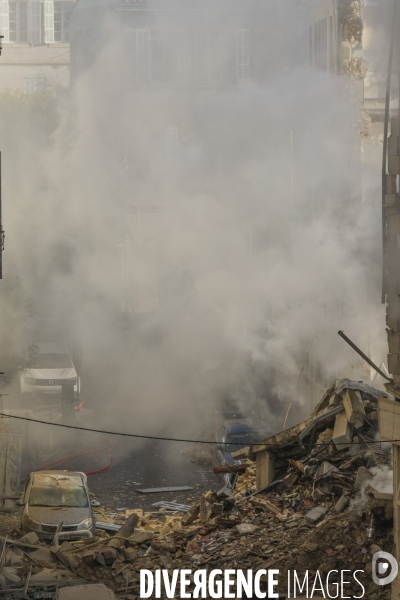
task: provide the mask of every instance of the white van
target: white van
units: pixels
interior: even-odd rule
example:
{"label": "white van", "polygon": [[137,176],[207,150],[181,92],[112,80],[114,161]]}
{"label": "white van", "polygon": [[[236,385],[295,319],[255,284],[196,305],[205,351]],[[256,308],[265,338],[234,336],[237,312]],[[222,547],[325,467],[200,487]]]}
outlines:
{"label": "white van", "polygon": [[79,379],[68,350],[64,343],[57,341],[41,341],[33,343],[35,350],[33,357],[33,363],[31,368],[24,370],[20,375],[20,386],[21,394],[50,395],[61,395],[63,385],[74,384],[74,396],[76,400],[79,396]]}

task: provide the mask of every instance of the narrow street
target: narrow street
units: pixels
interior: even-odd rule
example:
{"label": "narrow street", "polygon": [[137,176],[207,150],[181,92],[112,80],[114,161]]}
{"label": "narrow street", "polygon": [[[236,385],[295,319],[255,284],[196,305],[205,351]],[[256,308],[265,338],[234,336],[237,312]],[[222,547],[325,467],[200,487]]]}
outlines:
{"label": "narrow street", "polygon": [[[190,505],[199,501],[200,496],[210,489],[214,489],[222,484],[218,477],[212,473],[211,465],[202,466],[190,461],[190,457],[180,452],[188,446],[167,442],[149,442],[141,446],[125,441],[122,437],[113,451],[113,460],[109,469],[96,475],[89,475],[89,485],[91,490],[107,509],[113,511],[117,510],[141,508],[145,510],[158,511],[151,504],[164,500],[170,502],[176,502]],[[83,471],[93,470],[104,465],[104,455],[94,458],[72,461],[68,465],[68,469]],[[174,486],[191,486],[194,490],[183,492],[140,494],[137,489],[168,487]]]}
{"label": "narrow street", "polygon": [[[107,469],[96,474],[89,475],[89,485],[91,490],[101,502],[103,506],[111,510],[140,508],[148,510],[158,510],[151,507],[153,503],[163,500],[187,504],[195,503],[208,489],[213,489],[222,483],[219,477],[213,474],[211,465],[197,465],[190,453],[191,445],[166,441],[143,441],[130,438],[77,432],[64,448],[59,450],[53,441],[53,451],[49,448],[37,454],[30,452],[24,454],[25,459],[22,463],[22,473],[25,477],[29,472],[52,460],[67,456],[86,447],[92,449],[116,444],[110,452],[106,450],[93,454],[79,456],[62,465],[61,468],[86,472],[103,469],[111,457],[111,463]],[[40,399],[35,403],[18,400],[17,390],[13,388],[8,396],[3,397],[4,408],[15,411],[19,405],[20,415],[29,408],[30,418],[42,420],[57,419],[61,409],[59,403],[53,402],[48,410]],[[182,492],[140,494],[137,489],[168,487],[174,486],[191,486],[193,490]],[[59,440],[63,430],[42,426],[43,433],[49,440]],[[80,426],[90,428],[93,422],[90,417],[91,411],[83,408],[79,421]],[[34,409],[37,402],[41,408]],[[36,444],[35,437],[31,443]]]}
{"label": "narrow street", "polygon": [[[89,475],[89,484],[91,492],[95,494],[104,507],[114,510],[141,508],[148,510],[158,510],[151,507],[153,503],[163,500],[187,504],[197,502],[202,494],[222,484],[222,480],[212,473],[212,465],[197,465],[190,453],[193,448],[190,444],[161,441],[136,440],[132,438],[78,432],[71,438],[67,438],[64,450],[56,448],[64,432],[56,427],[51,429],[43,425],[38,436],[45,435],[52,445],[48,448],[44,447],[39,453],[29,452],[24,454],[25,459],[22,463],[22,473],[26,476],[30,470],[38,468],[42,465],[85,448],[93,449],[116,444],[112,449],[92,454],[79,456],[64,464],[59,468],[88,472],[104,468],[111,457],[111,463],[107,469],[96,474]],[[9,395],[3,397],[3,406],[12,412],[16,410],[23,416],[28,409],[31,419],[60,421],[61,406],[60,401],[56,399],[49,402],[48,397],[22,399],[16,384],[8,390]],[[107,400],[99,402],[96,395],[85,384],[85,372],[83,372],[83,408],[79,413],[79,426],[91,428],[95,422],[98,427],[99,419],[93,420],[93,415],[106,408]],[[193,490],[182,492],[139,494],[136,489],[167,487],[174,486],[191,486]],[[100,374],[93,371],[90,376],[98,379]],[[38,441],[34,435],[32,442],[34,447]],[[118,398],[113,398],[114,403],[118,405]]]}

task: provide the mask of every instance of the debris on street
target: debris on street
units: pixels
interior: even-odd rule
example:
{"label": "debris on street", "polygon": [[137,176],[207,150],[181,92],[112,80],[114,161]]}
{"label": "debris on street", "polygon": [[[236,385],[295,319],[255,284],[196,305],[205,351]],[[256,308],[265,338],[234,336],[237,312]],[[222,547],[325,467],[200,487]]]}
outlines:
{"label": "debris on street", "polygon": [[[377,401],[382,392],[349,380],[344,380],[329,389],[308,420],[252,447],[239,451],[246,454],[243,473],[239,473],[235,489],[223,488],[205,493],[198,503],[191,506],[162,501],[155,503],[158,513],[147,513],[140,509],[110,514],[98,513],[102,520],[96,522],[96,538],[64,541],[57,552],[53,546],[48,547],[31,533],[17,540],[15,530],[3,541],[6,547],[4,564],[0,578],[4,598],[17,598],[25,589],[38,591],[38,586],[71,585],[98,580],[116,593],[116,597],[128,600],[138,597],[140,570],[186,568],[259,569],[277,568],[285,575],[280,578],[280,594],[287,594],[285,571],[292,570],[326,573],[335,569],[361,569],[360,579],[370,597],[388,598],[388,591],[383,591],[371,580],[372,556],[377,550],[391,551],[393,543],[393,517],[392,494],[374,488],[374,475],[381,468],[389,468],[392,456],[386,445],[377,443]],[[257,457],[262,447],[261,451],[273,454],[275,479],[263,491],[257,489]],[[171,515],[165,509],[177,511]]]}
{"label": "debris on street", "polygon": [[166,511],[181,512],[187,512],[191,509],[189,505],[175,503],[175,502],[160,501],[151,505],[154,507],[157,507]]}

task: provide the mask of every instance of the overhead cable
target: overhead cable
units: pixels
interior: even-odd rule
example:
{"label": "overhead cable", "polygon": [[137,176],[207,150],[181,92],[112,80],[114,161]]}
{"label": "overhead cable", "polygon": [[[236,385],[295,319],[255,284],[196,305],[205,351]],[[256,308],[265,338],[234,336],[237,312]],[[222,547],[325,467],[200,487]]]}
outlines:
{"label": "overhead cable", "polygon": [[[215,441],[200,440],[180,438],[175,438],[159,436],[144,435],[125,432],[120,432],[98,429],[82,427],[82,426],[64,424],[35,419],[29,417],[13,415],[0,412],[0,417],[7,418],[11,418],[50,426],[61,427],[74,430],[126,437],[141,439],[164,441],[189,443],[204,444],[215,444],[220,443]],[[284,445],[287,447],[298,447],[298,444],[294,442],[286,444],[271,443],[260,442],[251,444],[252,448],[265,445],[266,449],[279,447],[280,448]],[[313,442],[310,447],[330,446],[331,443],[323,443]],[[234,446],[243,447],[243,443],[237,442],[229,442],[229,446]],[[383,440],[373,440],[367,442],[381,444]],[[352,442],[345,445],[358,445],[358,442]],[[400,440],[390,440],[391,443],[396,442],[400,442]]]}

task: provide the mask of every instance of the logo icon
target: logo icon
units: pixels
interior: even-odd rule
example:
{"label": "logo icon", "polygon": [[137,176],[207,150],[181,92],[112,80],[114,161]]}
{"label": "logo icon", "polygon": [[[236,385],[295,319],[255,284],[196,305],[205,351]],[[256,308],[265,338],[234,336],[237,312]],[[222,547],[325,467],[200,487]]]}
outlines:
{"label": "logo icon", "polygon": [[[381,586],[386,585],[392,582],[396,577],[398,573],[398,564],[394,556],[389,553],[383,551],[379,551],[374,554],[372,560],[372,575],[374,583]],[[386,576],[382,576],[386,574]]]}

